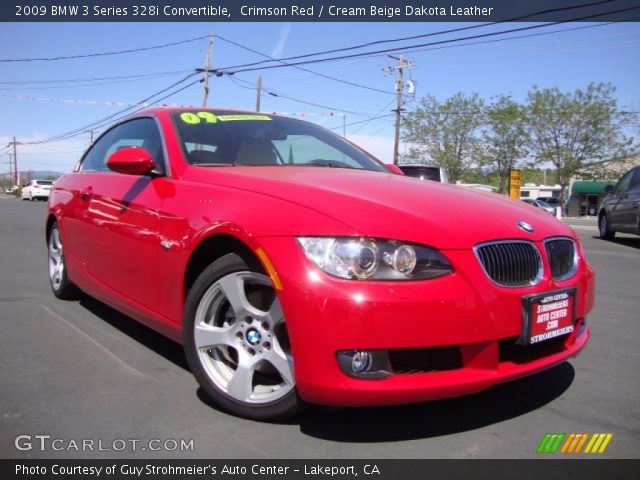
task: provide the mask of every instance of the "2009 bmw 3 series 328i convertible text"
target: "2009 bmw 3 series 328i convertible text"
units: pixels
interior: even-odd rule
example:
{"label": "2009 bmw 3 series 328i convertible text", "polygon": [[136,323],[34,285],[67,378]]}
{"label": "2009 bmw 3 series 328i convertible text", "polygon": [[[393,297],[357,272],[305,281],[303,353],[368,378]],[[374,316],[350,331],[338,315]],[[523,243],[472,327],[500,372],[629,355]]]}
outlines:
{"label": "2009 bmw 3 series 328i convertible text", "polygon": [[594,274],[573,231],[544,211],[501,196],[405,177],[330,131],[304,121],[254,113],[172,108],[147,110],[125,120],[105,132],[84,155],[74,172],[59,178],[50,195],[46,231],[50,280],[55,296],[64,299],[85,292],[183,344],[191,370],[206,393],[220,407],[235,414],[256,419],[277,419],[293,415],[308,403],[341,406],[384,405],[417,402],[469,394],[549,368],[577,354],[587,343],[591,332],[585,322],[594,300]]}

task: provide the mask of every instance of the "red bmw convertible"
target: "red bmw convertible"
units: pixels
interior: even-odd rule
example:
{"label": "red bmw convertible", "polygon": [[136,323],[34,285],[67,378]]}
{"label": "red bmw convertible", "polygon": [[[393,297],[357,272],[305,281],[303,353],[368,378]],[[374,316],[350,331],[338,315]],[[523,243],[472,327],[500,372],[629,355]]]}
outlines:
{"label": "red bmw convertible", "polygon": [[339,136],[310,123],[271,115],[204,109],[147,109],[106,130],[84,155],[73,172],[57,180],[50,195],[46,229],[50,283],[54,294],[63,300],[85,292],[183,344],[188,362],[201,387],[218,406],[235,414],[256,419],[277,419],[291,416],[309,403],[339,406],[385,405],[425,401],[469,394],[552,367],[577,354],[590,339],[586,318],[594,302],[594,272],[586,261],[579,240],[571,229],[541,210],[501,196],[405,177]]}

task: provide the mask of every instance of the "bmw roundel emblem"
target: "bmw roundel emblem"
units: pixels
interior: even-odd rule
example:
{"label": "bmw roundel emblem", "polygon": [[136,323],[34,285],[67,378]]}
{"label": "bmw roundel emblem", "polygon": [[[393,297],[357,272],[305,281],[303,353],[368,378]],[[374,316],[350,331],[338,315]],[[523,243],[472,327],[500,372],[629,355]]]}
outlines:
{"label": "bmw roundel emblem", "polygon": [[535,229],[529,224],[525,222],[520,220],[521,221],[517,221],[516,224],[519,228],[529,233],[534,233],[535,231]]}
{"label": "bmw roundel emblem", "polygon": [[259,332],[254,329],[250,329],[246,334],[246,338],[248,342],[248,343],[255,346],[256,345],[260,342],[262,338]]}

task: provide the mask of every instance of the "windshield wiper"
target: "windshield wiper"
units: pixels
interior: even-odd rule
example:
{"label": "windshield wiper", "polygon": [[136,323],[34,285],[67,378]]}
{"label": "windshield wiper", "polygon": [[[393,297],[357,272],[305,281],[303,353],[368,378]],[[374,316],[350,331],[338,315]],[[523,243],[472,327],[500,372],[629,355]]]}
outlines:
{"label": "windshield wiper", "polygon": [[199,166],[235,166],[235,164],[231,163],[221,162],[217,163],[199,162],[194,162],[190,165]]}

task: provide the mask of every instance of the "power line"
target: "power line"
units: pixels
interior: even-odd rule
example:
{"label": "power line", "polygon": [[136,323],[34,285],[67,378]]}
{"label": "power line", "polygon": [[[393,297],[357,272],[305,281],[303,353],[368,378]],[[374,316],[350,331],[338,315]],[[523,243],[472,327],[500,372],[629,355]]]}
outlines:
{"label": "power line", "polygon": [[[389,103],[384,106],[380,111],[376,113],[372,119],[362,122],[357,122],[353,124],[350,125],[352,125],[360,123],[361,125],[355,131],[351,132],[351,135],[353,135],[360,131],[363,128],[369,123],[374,120],[378,118],[385,118],[383,117],[379,117],[379,115],[392,105],[396,100],[397,99],[392,99]],[[392,114],[386,116],[395,115],[395,114],[396,113]]]}
{"label": "power line", "polygon": [[148,80],[153,80],[166,77],[170,75],[163,75],[163,76],[140,78],[136,79],[129,79],[99,82],[80,84],[59,85],[47,86],[25,87],[4,87],[0,86],[0,91],[13,91],[36,90],[66,89],[75,88],[93,87],[105,85],[110,85],[143,81]]}
{"label": "power line", "polygon": [[[261,87],[261,91],[267,94],[275,97],[287,99],[299,103],[329,110],[347,113],[358,116],[369,117],[367,113],[353,111],[317,103],[288,96],[273,90],[266,87]],[[256,84],[242,79],[232,77],[228,77],[234,83],[242,88],[252,89],[256,88]],[[241,85],[240,83],[243,83],[250,86]]]}
{"label": "power line", "polygon": [[[606,22],[598,24],[576,27],[546,32],[540,32],[524,35],[514,36],[506,38],[487,40],[482,41],[465,43],[454,45],[448,45],[432,48],[417,49],[404,51],[406,53],[413,53],[439,50],[444,49],[456,48],[475,45],[493,43],[497,43],[505,41],[542,36],[551,35],[555,34],[594,28],[616,24],[619,22]],[[634,17],[629,21],[634,21],[640,19],[640,17]]]}
{"label": "power line", "polygon": [[369,52],[365,52],[326,58],[302,61],[293,63],[274,65],[269,65],[261,67],[247,68],[241,68],[237,70],[232,67],[217,69],[218,73],[223,74],[232,75],[239,73],[279,68],[287,66],[292,66],[322,63],[332,61],[375,56],[382,54],[386,54],[401,51],[405,51],[412,48],[418,48],[453,43],[468,40],[524,31],[538,29],[570,22],[583,21],[601,16],[624,12],[632,10],[640,9],[640,6],[626,8],[567,20],[523,27],[463,37],[458,38],[405,46],[398,48],[385,49]]}
{"label": "power line", "polygon": [[[299,70],[324,78],[344,84],[385,94],[395,95],[395,93],[373,87],[368,86],[345,80],[298,66],[293,65],[293,67]],[[230,44],[263,57],[270,59],[272,61],[278,62],[284,65],[289,65],[285,61],[273,57],[231,40],[225,38],[217,34],[216,37]]]}
{"label": "power line", "polygon": [[[113,114],[91,123],[61,134],[37,141],[29,142],[24,143],[30,145],[46,143],[67,139],[82,133],[90,129],[95,129],[116,121],[125,116],[148,107],[144,104],[157,96],[174,88],[198,73],[193,72],[182,79],[138,102],[134,105],[121,110]],[[200,82],[202,80],[198,79],[180,89],[170,93],[164,97],[152,101],[159,102],[182,91],[190,86]],[[133,112],[130,111],[134,109],[141,104],[142,106]]]}
{"label": "power line", "polygon": [[11,62],[26,62],[49,61],[54,61],[98,57],[125,54],[146,51],[165,48],[194,42],[205,38],[209,38],[209,35],[205,35],[190,39],[153,46],[114,51],[72,55],[52,57],[31,58],[11,59],[0,59],[0,62],[6,63]]}
{"label": "power line", "polygon": [[[341,129],[344,127],[356,125],[364,123],[368,123],[374,121],[379,120],[393,116],[395,116],[395,113],[391,113],[389,114],[371,118],[370,119],[353,122],[342,125],[335,127],[327,129],[331,131]],[[394,99],[392,102],[395,101]]]}
{"label": "power line", "polygon": [[126,79],[143,78],[161,76],[166,76],[183,73],[188,73],[192,71],[191,69],[187,70],[181,70],[140,74],[118,76],[100,77],[79,78],[71,79],[45,80],[24,80],[4,81],[0,81],[0,85],[11,85],[34,84],[47,84],[64,83],[87,82],[97,81],[114,80]]}
{"label": "power line", "polygon": [[[447,34],[470,30],[499,24],[509,22],[521,21],[525,19],[545,14],[576,9],[599,5],[611,2],[615,0],[604,0],[596,2],[567,7],[563,7],[539,11],[522,16],[509,19],[499,22],[489,22],[477,25],[461,27],[424,34],[410,36],[391,39],[379,40],[351,46],[299,55],[286,57],[278,60],[280,62],[286,62],[316,56],[350,51],[376,45],[387,43],[392,43]],[[221,68],[217,70],[230,70],[261,65],[267,63],[271,63],[270,60],[250,63]],[[400,50],[398,49],[389,49],[382,52],[389,53]],[[294,66],[306,63],[314,63],[312,62],[300,62],[289,65]],[[615,12],[601,13],[593,16],[600,16]],[[568,20],[561,22],[554,22],[549,24],[568,22],[576,20]]]}

